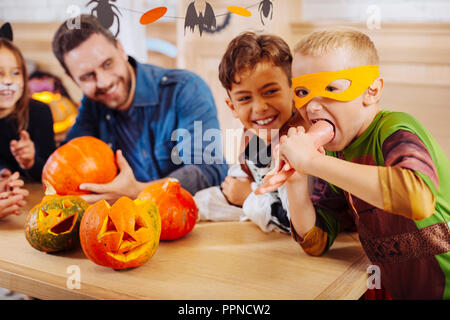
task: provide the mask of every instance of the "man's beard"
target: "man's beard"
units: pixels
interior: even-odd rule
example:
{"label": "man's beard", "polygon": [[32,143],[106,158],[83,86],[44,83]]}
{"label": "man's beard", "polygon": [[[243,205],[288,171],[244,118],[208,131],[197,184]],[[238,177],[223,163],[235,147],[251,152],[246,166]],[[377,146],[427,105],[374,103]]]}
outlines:
{"label": "man's beard", "polygon": [[[123,78],[119,78],[116,82],[108,87],[109,88],[97,90],[97,91],[94,96],[99,96],[98,100],[106,106],[111,109],[120,110],[123,105],[127,102],[130,96],[131,92],[130,93],[131,87],[131,79],[129,75],[128,79]],[[102,97],[102,95],[115,86],[119,87],[122,84],[124,84],[126,93],[124,97],[120,101],[114,100],[109,100],[105,98]],[[120,91],[120,88],[116,88],[115,90],[119,89]],[[120,99],[120,94],[119,97]]]}

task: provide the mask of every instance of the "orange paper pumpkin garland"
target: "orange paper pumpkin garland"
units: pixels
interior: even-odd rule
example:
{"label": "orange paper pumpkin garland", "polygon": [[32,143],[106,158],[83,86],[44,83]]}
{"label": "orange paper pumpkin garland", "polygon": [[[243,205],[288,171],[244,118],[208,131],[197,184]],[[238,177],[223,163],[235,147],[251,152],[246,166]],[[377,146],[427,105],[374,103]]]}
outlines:
{"label": "orange paper pumpkin garland", "polygon": [[198,209],[192,196],[188,191],[182,188],[178,180],[173,178],[168,178],[160,182],[153,183],[146,188],[139,194],[138,199],[145,200],[152,200],[156,205],[160,214],[162,227],[161,234],[161,240],[174,240],[182,237],[189,233],[195,226],[198,216]]}
{"label": "orange paper pumpkin garland", "polygon": [[153,255],[158,247],[161,230],[161,221],[156,206],[150,201],[132,200],[126,197],[122,197],[111,206],[106,201],[102,200],[89,207],[83,217],[80,228],[80,240],[82,248],[87,257],[96,264],[115,269],[126,269],[140,266],[146,263]]}

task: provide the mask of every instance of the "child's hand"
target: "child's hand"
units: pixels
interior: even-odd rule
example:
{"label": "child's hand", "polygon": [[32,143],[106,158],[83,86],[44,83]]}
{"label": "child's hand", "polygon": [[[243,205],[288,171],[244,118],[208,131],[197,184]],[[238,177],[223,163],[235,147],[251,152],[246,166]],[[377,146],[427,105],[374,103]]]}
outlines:
{"label": "child's hand", "polygon": [[296,128],[292,126],[288,131],[287,135],[280,138],[280,158],[285,160],[292,167],[298,172],[307,173],[310,166],[317,158],[322,156],[322,153],[318,149],[314,141],[311,136],[305,133],[304,127],[300,126]]}
{"label": "child's hand", "polygon": [[229,202],[234,205],[242,206],[248,195],[252,192],[250,179],[246,178],[238,178],[227,176],[224,181],[221,185],[223,193]]}
{"label": "child's hand", "polygon": [[12,140],[10,144],[10,148],[11,152],[22,169],[26,170],[31,168],[34,164],[35,154],[35,149],[33,141],[31,140],[28,132],[24,130],[20,132],[20,141]]}
{"label": "child's hand", "polygon": [[[6,192],[11,191],[16,188],[20,188],[24,186],[24,184],[23,180],[19,179],[20,175],[18,171],[13,174],[12,175],[8,169],[6,169],[9,174],[10,175],[5,175],[4,178],[0,178],[1,179],[0,184],[0,192]],[[3,170],[0,172],[0,176],[2,174]]]}
{"label": "child's hand", "polygon": [[307,182],[308,176],[309,175],[300,172],[294,171],[294,173],[287,179],[286,184],[294,185],[297,184]]}
{"label": "child's hand", "polygon": [[12,191],[9,191],[0,193],[0,219],[8,215],[13,214],[17,215],[21,214],[20,208],[26,204],[25,198],[28,194],[28,190],[17,188]]}
{"label": "child's hand", "polygon": [[4,168],[0,170],[0,181],[2,181],[4,179],[8,178],[12,174],[10,170],[6,168]]}

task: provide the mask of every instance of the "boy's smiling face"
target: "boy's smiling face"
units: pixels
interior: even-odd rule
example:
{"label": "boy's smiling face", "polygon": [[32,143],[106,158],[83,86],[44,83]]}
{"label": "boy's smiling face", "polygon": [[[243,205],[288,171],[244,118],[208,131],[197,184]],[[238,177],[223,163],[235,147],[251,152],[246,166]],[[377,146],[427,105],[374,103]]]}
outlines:
{"label": "boy's smiling face", "polygon": [[239,118],[245,128],[252,130],[261,138],[270,144],[270,130],[274,129],[279,130],[287,121],[291,117],[293,110],[293,97],[292,90],[289,84],[289,79],[280,67],[274,66],[272,62],[265,61],[256,64],[254,68],[238,73],[235,80],[239,83],[233,83],[229,95],[230,98],[225,101],[233,113],[234,117]]}
{"label": "boy's smiling face", "polygon": [[[320,119],[326,120],[334,125],[334,136],[333,140],[323,147],[331,151],[341,151],[364,132],[373,120],[375,108],[367,108],[369,101],[371,105],[372,100],[366,100],[367,89],[361,95],[352,101],[344,102],[322,97],[316,97],[312,99],[302,107],[299,110],[303,118],[311,124]],[[293,60],[292,71],[293,78],[308,74],[322,72],[331,72],[355,67],[367,64],[351,55],[342,49],[337,49],[321,56],[312,56],[296,53]],[[333,92],[341,92],[348,88],[350,82],[344,79],[340,79],[332,82],[327,86],[326,90]],[[294,88],[294,90],[298,96],[302,96],[303,90]]]}

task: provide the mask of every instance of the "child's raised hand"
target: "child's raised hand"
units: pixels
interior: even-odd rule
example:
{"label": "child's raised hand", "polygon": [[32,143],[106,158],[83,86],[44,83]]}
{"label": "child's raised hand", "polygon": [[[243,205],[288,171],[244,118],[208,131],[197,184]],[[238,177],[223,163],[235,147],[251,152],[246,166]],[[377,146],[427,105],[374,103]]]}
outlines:
{"label": "child's raised hand", "polygon": [[32,141],[28,132],[23,129],[20,133],[20,141],[12,140],[10,144],[10,148],[11,152],[22,169],[26,170],[31,168],[34,164],[35,154],[35,149],[33,141]]}
{"label": "child's raised hand", "polygon": [[242,206],[249,194],[252,192],[250,179],[244,178],[239,178],[227,176],[224,181],[221,185],[222,191],[225,196],[230,203],[238,206]]}

